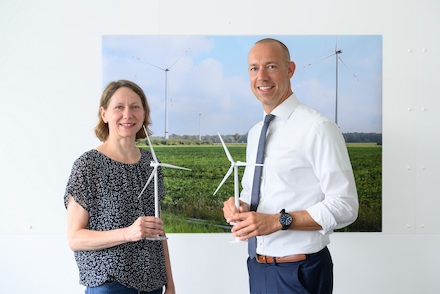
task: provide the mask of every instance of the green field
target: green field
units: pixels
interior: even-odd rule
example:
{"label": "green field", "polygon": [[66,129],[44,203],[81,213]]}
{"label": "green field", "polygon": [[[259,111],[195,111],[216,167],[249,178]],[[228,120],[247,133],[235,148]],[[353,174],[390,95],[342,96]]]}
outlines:
{"label": "green field", "polygon": [[[166,194],[162,204],[163,219],[167,233],[196,233],[229,232],[228,224],[224,220],[222,211],[223,201],[233,194],[233,176],[230,177],[214,197],[213,193],[223,178],[230,165],[221,145],[209,145],[193,146],[153,146],[160,161],[193,169],[190,171],[186,171],[164,168]],[[360,206],[359,216],[356,222],[341,231],[354,232],[380,232],[382,227],[382,147],[374,144],[349,144],[348,148],[355,176],[359,198]],[[236,145],[227,145],[235,161],[245,161],[245,145]],[[244,169],[240,169],[239,173],[241,178]]]}

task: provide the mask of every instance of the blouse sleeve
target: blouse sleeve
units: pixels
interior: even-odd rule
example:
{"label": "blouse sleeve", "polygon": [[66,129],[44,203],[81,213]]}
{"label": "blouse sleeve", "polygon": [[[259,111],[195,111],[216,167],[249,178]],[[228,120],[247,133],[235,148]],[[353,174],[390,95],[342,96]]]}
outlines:
{"label": "blouse sleeve", "polygon": [[87,195],[90,188],[88,175],[87,170],[87,161],[84,157],[80,157],[74,162],[70,176],[67,184],[65,193],[64,198],[64,204],[67,210],[68,202],[68,196],[71,195],[76,202],[80,205],[87,211],[88,211]]}

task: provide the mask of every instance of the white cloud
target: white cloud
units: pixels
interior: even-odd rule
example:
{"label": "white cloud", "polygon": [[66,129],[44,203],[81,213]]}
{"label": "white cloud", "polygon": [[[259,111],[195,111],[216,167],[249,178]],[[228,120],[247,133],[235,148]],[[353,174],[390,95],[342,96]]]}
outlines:
{"label": "white cloud", "polygon": [[[122,78],[132,80],[140,85],[146,93],[152,110],[153,129],[156,135],[163,135],[165,116],[165,73],[163,69],[171,67],[167,74],[168,118],[170,133],[185,134],[198,134],[200,120],[202,134],[215,134],[219,131],[224,134],[246,133],[253,124],[262,119],[262,109],[260,103],[251,92],[246,67],[246,57],[248,48],[243,47],[236,37],[228,37],[232,40],[219,37],[191,36],[119,36],[103,38],[103,83]],[[343,131],[381,131],[381,103],[382,99],[381,50],[366,54],[362,42],[363,38],[357,37],[353,43],[357,49],[351,51],[348,45],[342,56],[350,71],[340,64],[338,102],[338,117]],[[335,60],[330,58],[306,68],[300,66],[292,79],[293,89],[303,103],[321,112],[333,120],[335,103]],[[297,54],[303,60],[311,61],[321,56],[322,52],[308,52],[308,48],[323,48],[319,44],[320,38],[315,37],[308,43],[306,36],[286,38],[287,42],[295,40]],[[352,77],[353,72],[359,77],[359,82]]]}

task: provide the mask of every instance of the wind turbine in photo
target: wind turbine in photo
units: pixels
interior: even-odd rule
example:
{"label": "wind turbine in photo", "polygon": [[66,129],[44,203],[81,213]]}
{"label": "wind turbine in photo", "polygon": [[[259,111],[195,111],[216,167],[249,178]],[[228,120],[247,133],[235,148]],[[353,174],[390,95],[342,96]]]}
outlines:
{"label": "wind turbine in photo", "polygon": [[339,49],[337,40],[336,39],[335,51],[331,53],[316,61],[312,63],[307,64],[304,68],[310,67],[314,64],[331,57],[335,56],[336,61],[335,62],[336,67],[335,90],[335,117],[334,119],[337,126],[338,124],[338,94],[339,74],[339,62],[341,62],[357,81],[359,81],[356,75],[352,73],[340,56],[343,52],[342,49]]}
{"label": "wind turbine in photo", "polygon": [[[263,166],[263,164],[250,164],[245,162],[235,161],[233,159],[229,151],[220,134],[218,132],[218,135],[221,141],[223,147],[227,156],[227,157],[231,164],[229,169],[225,175],[225,176],[215,191],[213,195],[215,195],[226,181],[233,171],[234,173],[234,195],[235,205],[237,209],[238,209],[240,205],[239,202],[239,186],[238,171],[238,167],[245,166]],[[229,242],[233,243],[243,242],[237,237],[236,239]],[[232,226],[235,223],[231,223]]]}
{"label": "wind turbine in photo", "polygon": [[[151,161],[150,165],[154,168],[147,181],[144,187],[140,193],[138,197],[140,200],[140,198],[150,182],[154,179],[154,191],[155,213],[155,217],[159,218],[160,216],[160,211],[158,195],[158,170],[159,166],[167,167],[170,168],[186,170],[190,170],[190,169],[159,162],[157,158],[152,145],[147,131],[144,125],[143,127],[144,131],[146,135],[153,159],[153,161]],[[145,239],[152,240],[164,240],[168,238],[164,237],[161,236],[157,238],[147,238]]]}
{"label": "wind turbine in photo", "polygon": [[133,58],[137,59],[139,61],[147,64],[160,70],[164,71],[165,75],[165,88],[164,92],[165,98],[165,113],[164,132],[164,136],[165,140],[168,140],[169,136],[168,123],[168,73],[173,66],[191,49],[189,47],[178,59],[168,67],[167,68],[163,68],[151,63],[147,62],[144,61],[137,57],[133,56]]}

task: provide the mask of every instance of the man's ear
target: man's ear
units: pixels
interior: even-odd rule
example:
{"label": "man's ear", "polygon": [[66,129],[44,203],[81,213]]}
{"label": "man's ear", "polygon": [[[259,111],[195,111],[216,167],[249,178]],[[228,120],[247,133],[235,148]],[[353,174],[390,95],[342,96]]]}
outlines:
{"label": "man's ear", "polygon": [[288,74],[290,79],[293,75],[295,71],[296,67],[295,63],[292,61],[290,61],[288,65]]}

